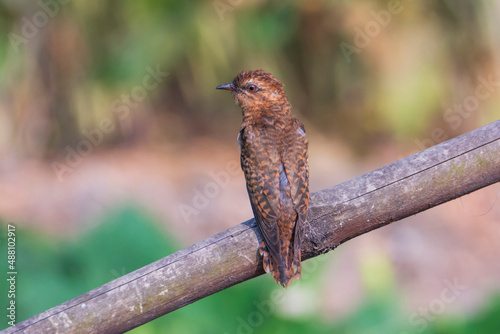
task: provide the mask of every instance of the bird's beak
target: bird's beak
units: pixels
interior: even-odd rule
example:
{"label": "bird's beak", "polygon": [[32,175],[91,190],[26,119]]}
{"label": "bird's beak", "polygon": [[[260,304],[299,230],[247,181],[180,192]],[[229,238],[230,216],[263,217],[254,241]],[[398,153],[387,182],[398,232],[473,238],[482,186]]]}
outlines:
{"label": "bird's beak", "polygon": [[228,83],[226,84],[220,85],[216,87],[216,89],[220,89],[234,91],[235,89],[235,87],[233,83]]}

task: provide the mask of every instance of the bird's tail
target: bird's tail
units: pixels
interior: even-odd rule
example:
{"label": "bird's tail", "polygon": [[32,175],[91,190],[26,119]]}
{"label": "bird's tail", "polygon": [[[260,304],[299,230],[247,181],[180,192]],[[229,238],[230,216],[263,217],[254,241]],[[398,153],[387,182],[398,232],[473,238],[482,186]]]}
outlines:
{"label": "bird's tail", "polygon": [[259,252],[263,257],[263,267],[266,272],[271,272],[275,282],[286,288],[291,283],[293,279],[301,279],[301,256],[300,245],[293,244],[289,241],[282,244],[281,251],[281,263],[278,263],[267,250],[263,241],[260,244]]}

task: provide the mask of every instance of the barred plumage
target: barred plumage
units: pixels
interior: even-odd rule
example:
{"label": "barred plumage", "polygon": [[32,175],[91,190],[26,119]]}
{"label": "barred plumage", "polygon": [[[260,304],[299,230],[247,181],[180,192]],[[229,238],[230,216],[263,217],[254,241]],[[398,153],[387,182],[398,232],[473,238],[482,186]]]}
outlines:
{"label": "barred plumage", "polygon": [[283,84],[270,74],[260,70],[240,72],[231,83],[216,87],[232,91],[235,99],[242,109],[243,119],[239,135],[241,154],[241,166],[246,179],[247,189],[256,221],[264,240],[259,247],[259,251],[263,257],[263,266],[266,272],[271,272],[275,281],[285,287],[289,285],[294,278],[298,279],[301,275],[301,246],[304,224],[306,219],[309,197],[308,143],[303,125],[291,115],[291,106],[283,89]]}

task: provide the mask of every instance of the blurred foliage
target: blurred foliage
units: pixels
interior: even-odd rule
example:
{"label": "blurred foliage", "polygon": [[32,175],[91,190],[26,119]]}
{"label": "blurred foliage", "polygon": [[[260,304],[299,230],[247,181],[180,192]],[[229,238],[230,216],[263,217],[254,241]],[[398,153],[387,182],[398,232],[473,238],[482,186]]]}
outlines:
{"label": "blurred foliage", "polygon": [[[378,141],[395,140],[403,143],[429,136],[436,127],[443,127],[448,138],[498,118],[498,98],[485,101],[456,129],[443,120],[443,111],[475,92],[478,76],[497,75],[499,29],[495,29],[497,5],[486,1],[444,0],[401,1],[397,12],[389,13],[390,1],[329,1],[325,0],[280,2],[272,1],[134,1],[106,2],[75,0],[62,4],[53,0],[49,11],[39,3],[26,0],[11,1],[3,0],[0,4],[0,27],[9,34],[0,36],[0,88],[0,115],[4,134],[0,139],[0,146],[13,141],[20,152],[40,156],[60,151],[67,145],[75,145],[82,136],[81,130],[96,128],[103,118],[112,118],[119,129],[105,138],[105,144],[146,139],[183,141],[194,135],[226,133],[228,125],[237,128],[239,113],[226,95],[213,90],[218,84],[230,81],[240,70],[262,68],[271,72],[283,81],[297,113],[309,123],[329,135],[342,138],[355,149],[363,151]],[[131,117],[118,119],[114,102],[142,83],[148,66],[170,73],[157,89],[147,92],[146,99],[131,109]],[[28,21],[33,23],[40,12],[49,12],[50,19],[23,43],[12,43],[12,33],[22,37]],[[341,43],[357,47],[358,51],[346,55]]]}
{"label": "blurred foliage", "polygon": [[[122,208],[110,213],[94,228],[74,239],[50,238],[42,233],[17,229],[17,292],[16,301],[18,322],[26,319],[150,263],[176,251],[178,247],[171,237],[165,235],[163,231],[151,217],[140,209]],[[425,323],[425,330],[421,330],[408,322],[408,315],[400,308],[401,302],[398,295],[387,282],[388,275],[381,291],[380,284],[367,283],[367,289],[384,293],[368,294],[367,300],[354,313],[333,321],[327,321],[316,312],[311,312],[304,315],[292,316],[280,311],[281,303],[270,304],[273,289],[281,289],[266,275],[222,291],[135,329],[131,333],[246,333],[343,333],[396,333],[402,331],[428,333],[496,333],[500,331],[500,296],[491,296],[491,303],[476,314],[458,318],[439,316],[436,320]],[[307,281],[298,281],[302,288],[318,289],[317,278],[322,269],[319,261],[319,271],[307,277]],[[5,233],[0,241],[2,253],[6,252]],[[7,291],[6,279],[0,281],[0,291]],[[379,273],[388,268],[369,265]],[[6,324],[3,318],[0,328],[5,328]],[[2,231],[6,231],[6,224],[1,224]],[[369,276],[377,276],[372,271]]]}

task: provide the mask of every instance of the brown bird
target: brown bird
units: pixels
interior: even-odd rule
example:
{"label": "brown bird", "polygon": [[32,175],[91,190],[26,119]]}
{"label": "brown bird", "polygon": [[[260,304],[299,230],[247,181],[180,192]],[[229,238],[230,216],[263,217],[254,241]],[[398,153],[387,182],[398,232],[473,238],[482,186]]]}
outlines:
{"label": "brown bird", "polygon": [[263,267],[266,272],[272,272],[275,281],[286,288],[292,280],[301,278],[301,244],[303,236],[303,226],[305,222],[309,201],[308,141],[302,123],[291,115],[291,107],[281,82],[272,75],[261,70],[240,72],[231,83],[218,86],[217,89],[231,90],[235,100],[242,110],[243,119],[238,138],[241,152],[241,166],[245,176],[247,188],[253,212],[259,229],[263,237],[259,250],[263,258]]}

